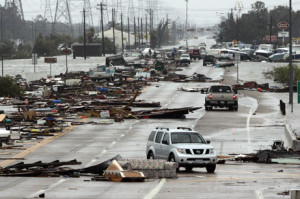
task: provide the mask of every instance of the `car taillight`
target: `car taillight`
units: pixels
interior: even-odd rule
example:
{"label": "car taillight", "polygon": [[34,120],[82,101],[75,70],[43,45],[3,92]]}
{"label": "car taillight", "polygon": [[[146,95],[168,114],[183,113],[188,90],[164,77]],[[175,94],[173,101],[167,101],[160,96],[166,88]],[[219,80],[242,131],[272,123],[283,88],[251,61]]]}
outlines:
{"label": "car taillight", "polygon": [[236,95],[233,95],[233,99],[236,100],[237,96],[236,98]]}
{"label": "car taillight", "polygon": [[211,95],[210,93],[209,98],[212,99],[212,94]]}

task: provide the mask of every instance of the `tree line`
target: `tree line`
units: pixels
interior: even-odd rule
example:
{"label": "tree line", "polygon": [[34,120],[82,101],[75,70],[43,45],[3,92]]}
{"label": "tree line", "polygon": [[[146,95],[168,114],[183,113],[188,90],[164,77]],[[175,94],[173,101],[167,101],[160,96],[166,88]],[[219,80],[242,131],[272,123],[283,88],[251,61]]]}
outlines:
{"label": "tree line", "polygon": [[[265,7],[265,3],[261,1],[258,1],[251,5],[251,10],[247,13],[240,16],[234,14],[233,10],[229,13],[225,19],[219,24],[219,31],[217,35],[217,41],[220,42],[231,41],[235,40],[240,41],[252,44],[269,43],[271,42],[265,38],[270,35],[274,35],[278,36],[278,32],[283,31],[277,27],[277,24],[283,21],[289,22],[289,7],[285,6],[278,6],[268,10],[269,9]],[[296,38],[300,37],[300,11],[292,11],[292,37]],[[281,39],[277,38],[277,40],[271,43],[278,45],[282,45]]]}

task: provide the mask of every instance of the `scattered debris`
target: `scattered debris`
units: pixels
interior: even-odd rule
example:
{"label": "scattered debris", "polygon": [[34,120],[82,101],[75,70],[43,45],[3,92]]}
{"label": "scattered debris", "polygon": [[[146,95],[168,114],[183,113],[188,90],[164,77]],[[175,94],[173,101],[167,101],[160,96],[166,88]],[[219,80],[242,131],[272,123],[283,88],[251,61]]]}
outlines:
{"label": "scattered debris", "polygon": [[58,160],[52,162],[46,163],[40,161],[32,163],[26,164],[22,162],[11,165],[4,168],[0,168],[0,176],[39,177],[57,177],[62,176],[75,177],[79,177],[82,175],[97,175],[92,178],[93,181],[105,180],[109,180],[118,182],[125,181],[143,181],[147,178],[175,178],[176,176],[177,163],[172,162],[168,162],[164,160],[157,160],[135,159],[123,159],[119,154],[113,158],[96,165],[80,169],[75,169],[65,166],[70,165],[78,165],[82,164],[76,160],[61,162]]}

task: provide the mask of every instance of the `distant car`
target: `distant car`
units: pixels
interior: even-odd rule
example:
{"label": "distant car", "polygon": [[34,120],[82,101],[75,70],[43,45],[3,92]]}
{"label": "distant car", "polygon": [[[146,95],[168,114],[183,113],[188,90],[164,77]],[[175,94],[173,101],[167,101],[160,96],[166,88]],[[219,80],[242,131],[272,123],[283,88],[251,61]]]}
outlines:
{"label": "distant car", "polygon": [[208,173],[213,173],[216,168],[217,159],[217,155],[212,145],[210,145],[210,141],[206,140],[197,132],[189,128],[183,127],[177,127],[177,129],[173,129],[157,127],[150,134],[147,143],[146,151],[147,159],[164,159],[171,162],[177,162],[179,165],[179,167],[185,167],[186,171],[191,171],[195,167],[205,167]]}
{"label": "distant car", "polygon": [[216,61],[215,57],[211,55],[208,55],[204,57],[203,62],[203,66],[211,65],[215,66],[213,65],[216,65]]}
{"label": "distant car", "polygon": [[207,56],[207,53],[205,49],[203,48],[200,49],[200,55],[202,60],[205,56]]}
{"label": "distant car", "polygon": [[286,53],[276,53],[268,57],[269,62],[275,62],[286,61],[286,59],[290,56]]}
{"label": "distant car", "polygon": [[190,63],[191,59],[189,54],[182,54],[180,58],[180,64],[185,63],[191,64]]}
{"label": "distant car", "polygon": [[187,52],[187,48],[185,46],[181,46],[178,48],[178,52],[181,53],[186,53]]}
{"label": "distant car", "polygon": [[190,55],[191,59],[197,60],[196,59],[200,60],[201,58],[200,50],[198,49],[193,49],[190,51]]}
{"label": "distant car", "polygon": [[234,53],[229,50],[221,50],[219,56],[219,61],[224,60],[233,60],[234,58]]}
{"label": "distant car", "polygon": [[199,49],[203,48],[206,49],[206,44],[204,43],[200,43],[199,45]]}

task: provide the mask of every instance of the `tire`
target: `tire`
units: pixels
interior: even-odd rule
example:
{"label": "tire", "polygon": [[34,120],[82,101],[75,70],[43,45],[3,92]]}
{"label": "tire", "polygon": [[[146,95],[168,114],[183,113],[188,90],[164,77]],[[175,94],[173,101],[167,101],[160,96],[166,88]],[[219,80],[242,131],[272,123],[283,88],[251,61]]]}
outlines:
{"label": "tire", "polygon": [[206,106],[205,106],[205,110],[208,111],[209,111],[213,108]]}
{"label": "tire", "polygon": [[233,110],[238,111],[238,106]]}
{"label": "tire", "polygon": [[174,154],[170,154],[169,158],[169,162],[176,162],[176,160]]}
{"label": "tire", "polygon": [[[170,154],[169,158],[169,162],[176,162],[176,160],[174,154]],[[177,173],[179,171],[179,167],[177,167],[176,169]]]}
{"label": "tire", "polygon": [[203,62],[203,66],[206,66],[208,64],[204,63]]}
{"label": "tire", "polygon": [[206,169],[208,173],[214,173],[214,172],[216,168],[216,164],[211,165],[207,166],[206,165]]}
{"label": "tire", "polygon": [[155,159],[154,156],[153,152],[151,150],[148,154],[147,159]]}
{"label": "tire", "polygon": [[187,166],[185,167],[186,171],[191,172],[193,169],[193,167],[191,166]]}

